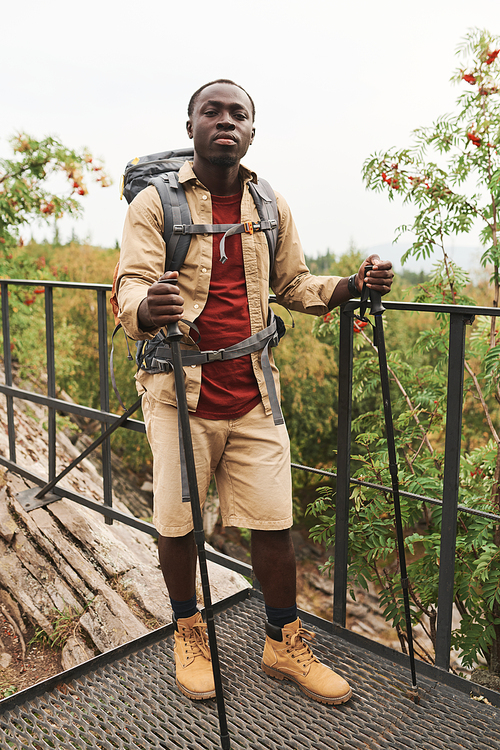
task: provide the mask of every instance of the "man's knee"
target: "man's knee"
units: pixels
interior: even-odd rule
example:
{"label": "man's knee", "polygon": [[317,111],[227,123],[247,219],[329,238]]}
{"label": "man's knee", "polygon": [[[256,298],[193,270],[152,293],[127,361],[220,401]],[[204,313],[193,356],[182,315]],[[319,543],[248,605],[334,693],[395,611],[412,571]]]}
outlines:
{"label": "man's knee", "polygon": [[251,530],[251,537],[252,543],[257,542],[257,543],[261,542],[267,544],[281,544],[285,543],[287,544],[291,543],[291,528],[279,530]]}

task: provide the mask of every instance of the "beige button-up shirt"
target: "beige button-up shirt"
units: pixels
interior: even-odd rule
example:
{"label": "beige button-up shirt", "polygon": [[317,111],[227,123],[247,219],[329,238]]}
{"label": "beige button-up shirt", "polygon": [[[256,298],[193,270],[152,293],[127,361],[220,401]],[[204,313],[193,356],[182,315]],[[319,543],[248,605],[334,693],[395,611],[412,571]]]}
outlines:
{"label": "beige button-up shirt", "polygon": [[[274,267],[269,275],[269,251],[265,232],[241,235],[251,329],[252,335],[265,328],[267,323],[269,287],[273,290],[279,303],[289,309],[314,315],[327,314],[329,301],[341,277],[313,276],[308,270],[296,228],[288,206],[282,196],[276,193],[279,218],[279,228]],[[129,207],[125,221],[117,282],[118,290],[119,318],[127,335],[134,340],[151,339],[158,331],[145,332],[140,329],[138,319],[138,306],[147,295],[147,288],[165,273],[165,243],[163,239],[163,210],[156,187],[150,186],[139,193]],[[212,235],[193,235],[177,284],[185,302],[184,318],[194,322],[204,309],[209,292],[212,263]],[[179,172],[179,180],[184,188],[193,224],[213,224],[211,194],[196,177],[191,162],[186,162]],[[139,392],[148,391],[158,400],[175,406],[174,376],[172,372],[151,374],[141,370],[136,375]],[[242,182],[241,221],[259,221],[258,213],[248,188],[249,180],[257,181],[256,174],[241,165],[240,174]],[[201,385],[201,366],[189,366],[185,369],[186,391],[189,410],[196,411]],[[250,354],[266,414],[271,412],[261,364],[261,351]],[[183,348],[198,348],[190,337],[188,327],[181,325],[184,335]],[[271,359],[276,388],[279,394],[278,370]]]}

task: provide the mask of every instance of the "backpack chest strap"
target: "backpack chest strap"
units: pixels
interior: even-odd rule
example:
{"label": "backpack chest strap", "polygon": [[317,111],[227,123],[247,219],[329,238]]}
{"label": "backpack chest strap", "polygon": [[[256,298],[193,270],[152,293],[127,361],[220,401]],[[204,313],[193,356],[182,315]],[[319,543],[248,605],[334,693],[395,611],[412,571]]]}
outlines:
{"label": "backpack chest strap", "polygon": [[272,230],[276,229],[278,223],[273,219],[256,222],[245,222],[238,224],[196,224],[192,225],[180,224],[173,225],[173,235],[180,235],[207,234],[223,234],[220,244],[220,260],[223,264],[228,259],[225,250],[225,244],[226,238],[232,235],[245,233],[252,234],[259,231]]}

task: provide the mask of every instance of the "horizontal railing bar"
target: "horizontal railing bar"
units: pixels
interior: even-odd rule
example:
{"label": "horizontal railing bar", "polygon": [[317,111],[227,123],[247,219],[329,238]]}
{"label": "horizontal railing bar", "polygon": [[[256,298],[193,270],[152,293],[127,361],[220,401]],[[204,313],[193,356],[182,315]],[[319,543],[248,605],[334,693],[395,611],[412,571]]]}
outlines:
{"label": "horizontal railing bar", "polygon": [[462,314],[466,315],[470,314],[488,316],[500,316],[500,308],[492,307],[473,306],[444,304],[415,303],[409,302],[391,301],[383,299],[383,306],[388,310],[412,311],[423,312],[432,312],[450,314]]}
{"label": "horizontal railing bar", "polygon": [[[500,515],[467,507],[459,504],[456,508],[460,511],[495,521],[500,521]],[[404,491],[400,489],[399,494],[404,497],[432,504],[439,506],[443,506],[443,501],[433,498]],[[337,478],[337,474],[326,470],[322,470],[303,465],[292,463],[290,467],[331,478]],[[393,489],[389,487],[360,480],[350,477],[350,483],[353,484],[379,490],[385,492],[392,493]]]}
{"label": "horizontal railing bar", "polygon": [[[66,498],[108,517],[144,532],[154,537],[158,537],[158,532],[152,524],[121,512],[109,506],[94,501],[70,490],[56,485],[52,490],[53,494]],[[206,557],[211,561],[240,574],[251,579],[253,574],[252,566],[215,550],[206,549]],[[9,470],[42,487],[46,484],[46,480],[0,455],[0,464],[4,466]]]}
{"label": "horizontal railing bar", "polygon": [[107,284],[80,282],[62,281],[22,279],[0,279],[0,282],[4,282],[8,284],[32,286],[42,286],[56,288],[61,288],[87,290],[91,290],[95,291],[99,290],[112,291],[112,284]]}
{"label": "horizontal railing bar", "polygon": [[[66,498],[108,517],[156,537],[158,533],[153,525],[137,518],[123,513],[109,506],[104,505],[63,487],[55,486],[52,491],[53,494]],[[25,478],[41,487],[46,484],[46,479],[42,478],[17,464],[12,462],[0,455],[0,464],[4,466],[9,470]]]}
{"label": "horizontal railing bar", "polygon": [[[492,307],[472,306],[445,304],[415,303],[411,302],[391,301],[384,298],[383,303],[384,308],[388,310],[405,311],[432,312],[450,314],[469,314],[489,316],[500,316],[500,308]],[[271,303],[280,304],[277,300],[276,296],[270,294],[269,301]]]}
{"label": "horizontal railing bar", "polygon": [[[0,384],[0,393],[43,405],[53,407],[62,412],[75,414],[83,417],[90,418],[103,423],[111,424],[117,421],[120,417],[113,414],[67,402],[63,400],[53,398],[14,387]],[[292,463],[290,467],[330,478],[337,478],[337,473],[303,465]],[[466,507],[459,504],[457,510],[496,521],[500,521],[500,515]],[[400,495],[408,498],[441,506],[443,501],[437,499],[400,490]],[[145,433],[145,423],[138,420],[128,419],[121,427],[140,433]],[[386,492],[392,493],[392,488],[352,478],[350,483]]]}
{"label": "horizontal railing bar", "polygon": [[207,559],[233,571],[239,573],[247,578],[253,579],[253,570],[251,565],[226,555],[220,552],[207,549],[206,554]]}
{"label": "horizontal railing bar", "polygon": [[[102,423],[112,424],[118,420],[121,416],[88,407],[86,407],[59,399],[10,386],[0,384],[0,393],[42,405],[49,406],[66,413],[71,413],[98,421]],[[145,427],[144,422],[128,418],[122,426],[132,431],[145,433]]]}
{"label": "horizontal railing bar", "polygon": [[[392,301],[383,299],[384,309],[391,310],[429,312],[452,314],[470,314],[490,316],[500,316],[500,308],[492,307],[472,306],[445,304],[438,304]],[[100,290],[111,291],[113,285],[107,284],[43,280],[9,279],[0,279],[0,283],[3,282],[9,284],[32,286],[45,286],[61,288],[87,290]],[[272,294],[268,300],[273,303],[277,303],[276,297]]]}

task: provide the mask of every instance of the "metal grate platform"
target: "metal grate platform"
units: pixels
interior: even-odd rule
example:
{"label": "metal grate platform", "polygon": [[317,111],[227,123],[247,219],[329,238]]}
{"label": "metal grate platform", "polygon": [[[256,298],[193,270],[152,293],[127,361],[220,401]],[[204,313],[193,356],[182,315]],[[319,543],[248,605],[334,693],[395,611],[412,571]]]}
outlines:
{"label": "metal grate platform", "polygon": [[[339,707],[326,706],[308,699],[290,682],[273,680],[260,670],[263,641],[263,603],[253,591],[242,601],[237,601],[216,616],[231,747],[256,750],[351,749],[424,750],[484,750],[492,748],[500,750],[500,708],[475,701],[466,694],[438,680],[439,670],[428,669],[435,677],[419,676],[421,703],[417,706],[404,696],[409,684],[408,668],[339,637],[305,625],[316,632],[314,650],[320,659],[348,678],[355,691],[351,701]],[[183,697],[174,683],[172,627],[167,627],[0,702],[0,750],[97,749],[207,750],[220,747],[216,701],[193,702]]]}

